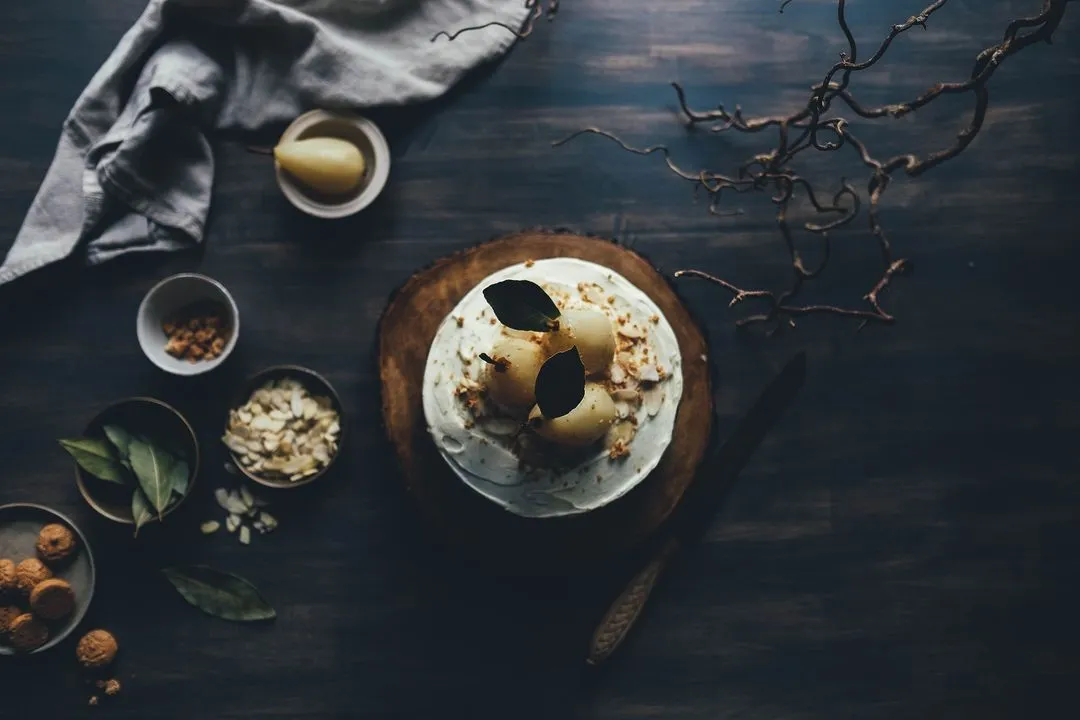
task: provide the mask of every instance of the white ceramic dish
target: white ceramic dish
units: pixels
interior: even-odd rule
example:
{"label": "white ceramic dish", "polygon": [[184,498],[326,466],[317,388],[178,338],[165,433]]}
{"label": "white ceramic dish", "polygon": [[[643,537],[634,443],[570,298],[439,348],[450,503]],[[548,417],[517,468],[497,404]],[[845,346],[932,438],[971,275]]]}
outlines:
{"label": "white ceramic dish", "polygon": [[[622,276],[600,265],[570,258],[556,258],[511,266],[486,278],[468,293],[447,317],[436,333],[427,361],[423,383],[423,403],[428,429],[442,456],[465,485],[509,511],[522,517],[543,518],[573,515],[595,510],[617,500],[641,482],[656,466],[670,443],[682,390],[681,357],[675,333],[653,301]],[[577,293],[579,283],[597,288],[597,298],[613,298],[601,308],[613,318],[619,314],[649,328],[649,343],[665,369],[666,379],[658,385],[664,396],[655,415],[643,416],[626,458],[611,460],[605,447],[595,447],[573,468],[561,471],[521,467],[517,456],[507,447],[506,438],[496,436],[491,426],[471,421],[454,392],[461,381],[478,380],[483,364],[475,359],[480,352],[488,352],[503,330],[495,321],[483,295],[484,287],[508,279],[527,280]]]}
{"label": "white ceramic dish", "polygon": [[381,193],[387,182],[391,163],[389,146],[383,134],[372,121],[356,115],[315,110],[302,115],[289,126],[280,138],[281,143],[319,137],[331,137],[346,140],[357,146],[365,159],[366,169],[360,185],[351,193],[341,196],[321,194],[301,184],[275,162],[275,170],[279,186],[286,197],[295,207],[308,214],[327,219],[343,218],[354,214],[369,206]]}
{"label": "white ceramic dish", "polygon": [[[183,273],[166,278],[149,290],[140,305],[137,315],[136,327],[139,344],[147,358],[162,370],[175,375],[192,376],[211,371],[225,361],[236,345],[240,329],[239,310],[231,295],[222,284],[206,276],[190,273]],[[211,360],[192,362],[169,355],[165,350],[168,339],[162,326],[164,320],[186,306],[199,301],[213,301],[224,307],[231,330],[224,351],[217,357]]]}

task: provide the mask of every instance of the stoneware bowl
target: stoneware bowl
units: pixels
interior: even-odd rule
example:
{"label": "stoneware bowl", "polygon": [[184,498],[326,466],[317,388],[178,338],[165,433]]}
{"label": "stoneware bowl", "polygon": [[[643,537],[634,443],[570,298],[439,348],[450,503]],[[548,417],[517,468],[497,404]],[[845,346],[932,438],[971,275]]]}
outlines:
{"label": "stoneware bowl", "polygon": [[342,195],[330,195],[317,192],[297,180],[275,162],[275,170],[279,186],[288,200],[301,211],[320,218],[337,219],[353,215],[370,205],[386,186],[390,168],[390,153],[387,141],[377,126],[369,120],[355,115],[315,110],[302,115],[289,126],[280,139],[280,143],[320,137],[339,138],[353,143],[363,155],[366,167],[363,179],[355,191]]}
{"label": "stoneware bowl", "polygon": [[[95,564],[91,549],[85,536],[69,518],[44,506],[29,504],[11,504],[0,506],[0,557],[9,559],[17,563],[27,558],[37,557],[35,548],[38,534],[44,525],[55,523],[65,525],[75,534],[78,546],[74,554],[62,562],[51,566],[54,576],[67,581],[74,591],[76,600],[73,612],[65,618],[47,623],[49,630],[49,637],[46,643],[29,654],[39,653],[58,645],[77,627],[88,610],[95,587]],[[0,643],[0,655],[14,655],[18,653],[7,644]],[[25,609],[26,604],[24,596],[16,604]],[[4,598],[0,602],[7,605],[12,599]]]}
{"label": "stoneware bowl", "polygon": [[[193,376],[208,372],[224,362],[236,345],[240,329],[240,321],[238,307],[230,294],[222,284],[206,276],[190,273],[184,273],[165,278],[148,292],[140,305],[137,315],[137,335],[140,346],[147,358],[159,368],[174,375]],[[165,351],[168,340],[162,326],[165,320],[190,304],[211,301],[224,308],[230,331],[224,351],[214,359],[194,362],[172,356]]]}
{"label": "stoneware bowl", "polygon": [[330,457],[330,462],[316,473],[296,481],[261,476],[247,469],[236,454],[230,450],[231,459],[240,473],[256,483],[272,488],[295,488],[310,484],[324,475],[333,467],[342,451],[346,428],[345,415],[339,395],[326,379],[314,371],[300,366],[292,365],[278,365],[261,371],[250,378],[232,400],[230,408],[238,408],[247,403],[253,393],[271,380],[292,379],[304,385],[310,395],[328,397],[333,407],[338,413],[341,430],[338,436],[338,451]]}
{"label": "stoneware bowl", "polygon": [[[105,438],[103,427],[110,424],[137,431],[164,444],[174,453],[183,455],[190,469],[190,475],[187,492],[164,511],[164,518],[176,510],[191,494],[198,476],[200,463],[200,449],[193,427],[177,410],[162,401],[147,397],[133,397],[109,405],[89,422],[81,435],[91,438]],[[89,474],[73,462],[77,486],[85,501],[98,513],[116,523],[134,524],[131,503],[133,489],[99,479]]]}

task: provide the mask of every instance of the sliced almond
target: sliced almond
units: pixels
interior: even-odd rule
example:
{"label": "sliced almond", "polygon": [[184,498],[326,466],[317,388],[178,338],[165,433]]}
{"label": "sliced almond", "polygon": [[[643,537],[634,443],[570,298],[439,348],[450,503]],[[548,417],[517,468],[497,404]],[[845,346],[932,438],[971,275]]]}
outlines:
{"label": "sliced almond", "polygon": [[621,364],[615,362],[610,369],[610,378],[615,385],[620,385],[626,380],[627,376],[625,370]]}
{"label": "sliced almond", "polygon": [[653,417],[658,414],[663,405],[665,394],[661,385],[655,385],[644,389],[643,393],[644,401],[644,406],[649,417]]}
{"label": "sliced almond", "polygon": [[250,425],[251,430],[262,432],[268,431],[275,432],[281,431],[285,425],[285,421],[274,418],[270,415],[260,415],[255,417]]}
{"label": "sliced almond", "polygon": [[239,538],[239,542],[245,545],[249,545],[251,541],[251,529],[245,525],[240,527]]}
{"label": "sliced almond", "polygon": [[521,423],[508,418],[494,417],[488,417],[479,421],[482,428],[489,434],[502,437],[511,436],[518,432],[521,427]]}
{"label": "sliced almond", "polygon": [[615,423],[608,432],[605,444],[607,448],[620,441],[625,444],[629,444],[632,440],[636,432],[636,426],[628,420],[624,420]]}
{"label": "sliced almond", "polygon": [[639,366],[636,374],[638,378],[644,382],[655,383],[660,382],[661,378],[655,365],[649,364]]}
{"label": "sliced almond", "polygon": [[211,534],[217,531],[221,526],[219,522],[215,521],[208,521],[201,524],[200,529],[201,533],[205,535]]}
{"label": "sliced almond", "polygon": [[234,514],[241,515],[245,513],[248,508],[241,499],[239,495],[235,490],[227,494],[225,501],[225,509]]}
{"label": "sliced almond", "polygon": [[227,531],[231,533],[236,531],[236,529],[241,525],[241,519],[238,515],[230,514],[226,519],[226,527]]}

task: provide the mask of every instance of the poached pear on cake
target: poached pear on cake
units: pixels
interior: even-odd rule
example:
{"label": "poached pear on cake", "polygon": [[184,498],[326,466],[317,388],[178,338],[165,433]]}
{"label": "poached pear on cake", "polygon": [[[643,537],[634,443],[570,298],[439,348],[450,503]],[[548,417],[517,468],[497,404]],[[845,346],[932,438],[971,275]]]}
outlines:
{"label": "poached pear on cake", "polygon": [[429,351],[423,381],[423,405],[428,429],[442,457],[462,481],[483,496],[518,515],[539,518],[580,514],[606,505],[630,491],[655,468],[670,443],[682,390],[681,358],[675,333],[651,299],[624,277],[601,265],[571,258],[553,258],[516,264],[490,275],[472,289],[441,323]]}

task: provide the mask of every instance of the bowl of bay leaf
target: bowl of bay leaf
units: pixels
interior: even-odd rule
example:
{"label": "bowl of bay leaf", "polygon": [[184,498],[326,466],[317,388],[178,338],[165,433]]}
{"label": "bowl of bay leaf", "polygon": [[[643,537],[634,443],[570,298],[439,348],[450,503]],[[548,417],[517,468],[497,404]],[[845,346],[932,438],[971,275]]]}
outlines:
{"label": "bowl of bay leaf", "polygon": [[81,435],[60,439],[59,443],[74,461],[76,483],[84,499],[98,513],[115,522],[135,525],[135,534],[147,523],[162,520],[185,500],[191,492],[199,469],[200,453],[197,438],[189,422],[175,409],[163,401],[147,397],[135,397],[113,403],[101,411],[90,421]]}

